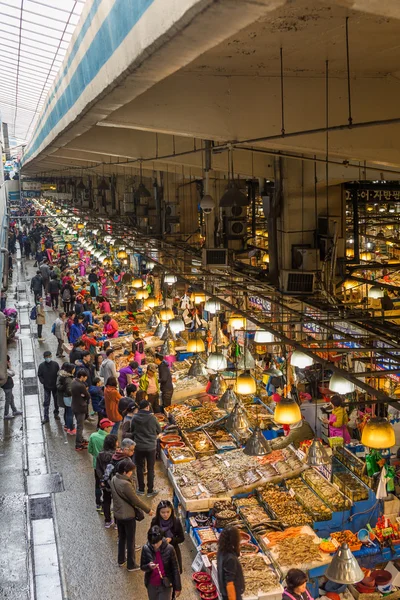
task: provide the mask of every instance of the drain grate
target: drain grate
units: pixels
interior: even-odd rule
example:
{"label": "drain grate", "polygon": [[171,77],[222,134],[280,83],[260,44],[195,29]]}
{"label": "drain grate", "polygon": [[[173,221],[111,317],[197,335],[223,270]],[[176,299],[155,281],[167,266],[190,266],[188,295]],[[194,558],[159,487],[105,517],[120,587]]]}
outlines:
{"label": "drain grate", "polygon": [[47,519],[53,517],[53,512],[51,500],[50,495],[49,497],[39,498],[31,498],[29,501],[29,506],[30,516],[31,520]]}
{"label": "drain grate", "polygon": [[28,386],[24,385],[24,394],[25,396],[29,395],[33,395],[38,394],[38,385],[36,384],[37,385],[32,385]]}
{"label": "drain grate", "polygon": [[24,369],[34,369],[35,367],[35,363],[33,362],[25,362],[24,360],[23,365]]}
{"label": "drain grate", "polygon": [[55,493],[64,491],[64,487],[62,478],[59,473],[52,473],[54,474],[32,475],[27,476],[27,489],[29,495],[35,495],[42,494]]}

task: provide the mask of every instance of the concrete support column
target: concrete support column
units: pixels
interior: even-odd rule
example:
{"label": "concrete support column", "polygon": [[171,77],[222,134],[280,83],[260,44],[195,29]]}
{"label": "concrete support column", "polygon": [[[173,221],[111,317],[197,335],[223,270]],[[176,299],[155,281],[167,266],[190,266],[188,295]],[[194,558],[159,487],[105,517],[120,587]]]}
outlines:
{"label": "concrete support column", "polygon": [[[325,165],[321,163],[315,168],[314,162],[283,158],[277,162],[276,171],[277,192],[272,209],[271,219],[276,221],[278,265],[280,271],[294,269],[292,250],[293,246],[306,246],[311,249],[315,249],[314,257],[305,257],[304,264],[300,269],[306,271],[323,270],[332,255],[334,261],[344,256],[344,206],[342,186],[338,185],[329,186],[327,194]],[[326,228],[321,221],[321,217],[327,217]],[[270,253],[275,251],[272,243],[270,244]],[[274,263],[273,255],[270,260]]]}

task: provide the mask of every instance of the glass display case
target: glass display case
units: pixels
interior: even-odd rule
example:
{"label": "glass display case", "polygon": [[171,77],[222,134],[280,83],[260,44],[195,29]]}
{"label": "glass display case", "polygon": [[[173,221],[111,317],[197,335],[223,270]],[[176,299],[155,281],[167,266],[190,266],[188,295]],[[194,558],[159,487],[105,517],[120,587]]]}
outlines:
{"label": "glass display case", "polygon": [[369,496],[369,492],[367,487],[352,473],[338,460],[334,457],[332,461],[332,483],[336,485],[352,502],[367,500]]}
{"label": "glass display case", "polygon": [[298,477],[296,478],[287,480],[286,485],[290,494],[294,494],[295,498],[311,516],[314,522],[323,521],[332,519],[332,511],[306,483],[302,478]]}
{"label": "glass display case", "polygon": [[324,478],[317,470],[310,468],[301,475],[304,480],[331,509],[334,512],[336,512],[350,509],[352,505],[351,501],[331,483]]}

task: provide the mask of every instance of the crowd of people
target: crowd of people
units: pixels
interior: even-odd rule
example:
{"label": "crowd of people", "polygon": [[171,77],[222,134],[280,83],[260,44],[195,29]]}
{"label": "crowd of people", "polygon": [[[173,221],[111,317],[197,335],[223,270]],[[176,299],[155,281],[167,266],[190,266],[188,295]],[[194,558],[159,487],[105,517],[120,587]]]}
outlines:
{"label": "crowd of people", "polygon": [[[20,231],[15,222],[10,229],[9,243],[10,253],[15,252],[18,240],[23,257],[34,259],[37,270],[30,283],[34,304],[30,316],[36,322],[38,341],[43,343],[43,327],[51,311],[59,311],[53,321],[51,331],[57,343],[56,358],[62,359],[62,364],[53,359],[52,351],[46,350],[38,369],[38,378],[43,387],[43,425],[49,424],[52,400],[54,420],[61,421],[67,435],[75,436],[75,450],[91,454],[94,476],[94,501],[96,510],[104,516],[104,528],[118,530],[117,564],[130,572],[142,569],[149,600],[171,600],[181,595],[183,566],[180,546],[185,539],[182,525],[169,498],[161,500],[154,511],[148,501],[160,493],[155,487],[155,468],[161,427],[156,415],[173,401],[173,385],[169,365],[162,353],[155,353],[148,364],[143,343],[133,323],[133,333],[137,333],[134,360],[117,370],[112,340],[119,336],[118,322],[112,317],[112,297],[118,297],[121,286],[132,276],[118,269],[107,272],[82,249],[73,249],[71,244],[57,245],[49,228],[41,221],[33,221],[30,228],[28,222]],[[227,527],[219,536],[217,557],[219,590],[223,600],[241,600],[246,589],[240,562],[240,534],[236,527]],[[310,600],[306,587],[307,576],[299,569],[290,569],[283,600]],[[8,358],[8,378],[3,387],[6,400],[4,419],[23,414],[16,407],[12,391],[14,373]],[[136,545],[136,523],[145,519],[149,516],[147,541],[143,547]],[[328,421],[331,427],[342,427],[347,423],[338,403]],[[90,416],[96,418],[96,430],[86,440],[84,427]],[[79,266],[71,269],[69,262],[78,252]],[[70,345],[68,360],[64,360],[67,341]],[[134,301],[130,300],[128,309],[135,309]],[[222,323],[222,334],[229,336]],[[136,554],[141,551],[140,561],[136,560]],[[32,207],[28,207],[28,214],[32,215]]]}

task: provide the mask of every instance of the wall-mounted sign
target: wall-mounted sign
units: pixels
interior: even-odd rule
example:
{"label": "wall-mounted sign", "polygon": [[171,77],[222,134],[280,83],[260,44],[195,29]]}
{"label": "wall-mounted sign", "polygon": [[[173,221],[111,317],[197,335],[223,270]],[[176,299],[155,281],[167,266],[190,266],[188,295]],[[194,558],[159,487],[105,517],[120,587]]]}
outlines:
{"label": "wall-mounted sign", "polygon": [[390,202],[400,201],[400,189],[392,190],[384,190],[380,189],[375,190],[367,189],[360,189],[358,190],[346,190],[346,200],[351,201],[356,193],[357,200],[361,201]]}

